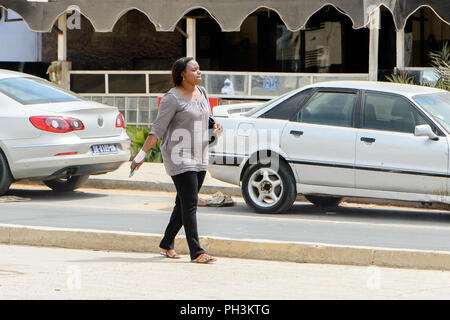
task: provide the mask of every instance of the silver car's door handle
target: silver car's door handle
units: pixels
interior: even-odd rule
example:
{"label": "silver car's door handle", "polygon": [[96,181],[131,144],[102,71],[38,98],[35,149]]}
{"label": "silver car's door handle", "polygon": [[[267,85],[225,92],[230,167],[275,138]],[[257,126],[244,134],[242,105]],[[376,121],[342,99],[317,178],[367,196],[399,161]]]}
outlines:
{"label": "silver car's door handle", "polygon": [[360,140],[364,142],[372,143],[376,141],[376,139],[374,138],[365,137],[361,137],[361,138]]}
{"label": "silver car's door handle", "polygon": [[290,133],[291,134],[295,136],[299,136],[303,135],[303,131],[301,131],[291,130]]}

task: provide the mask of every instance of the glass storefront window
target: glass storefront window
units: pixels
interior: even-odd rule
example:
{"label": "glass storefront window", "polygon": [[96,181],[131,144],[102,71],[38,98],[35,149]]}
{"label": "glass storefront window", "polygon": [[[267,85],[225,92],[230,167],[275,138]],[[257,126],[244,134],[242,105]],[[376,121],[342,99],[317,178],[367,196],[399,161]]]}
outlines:
{"label": "glass storefront window", "polygon": [[146,97],[139,97],[138,100],[138,111],[139,109],[138,116],[138,122],[141,123],[146,124],[150,122],[150,98]]}
{"label": "glass storefront window", "polygon": [[253,75],[251,82],[251,96],[277,96],[290,91],[299,87],[299,82],[297,76],[293,76],[275,75],[272,74],[268,75]]}
{"label": "glass storefront window", "polygon": [[152,123],[156,118],[158,110],[158,97],[151,97],[150,100],[150,123]]}
{"label": "glass storefront window", "polygon": [[149,74],[149,92],[152,93],[165,93],[169,91],[173,86],[171,74]]}
{"label": "glass storefront window", "polygon": [[109,106],[115,106],[114,101],[114,97],[103,97],[102,101],[100,101],[104,104],[105,104]]}
{"label": "glass storefront window", "polygon": [[247,88],[248,78],[249,77],[245,75],[233,74],[220,73],[222,74],[203,74],[202,77],[203,78],[202,85],[205,86],[209,95],[235,95],[239,96],[248,95]]}
{"label": "glass storefront window", "polygon": [[97,94],[105,93],[105,74],[71,74],[70,79],[70,88],[73,92],[80,93],[99,93]]}
{"label": "glass storefront window", "polygon": [[125,115],[125,98],[123,97],[115,97],[115,101],[114,106],[118,108],[121,113]]}
{"label": "glass storefront window", "polygon": [[103,103],[103,101],[102,97],[97,97],[95,96],[91,98],[91,100],[99,103]]}
{"label": "glass storefront window", "polygon": [[126,116],[127,122],[133,123],[136,124],[137,122],[137,98],[135,97],[127,97],[127,103]]}
{"label": "glass storefront window", "polygon": [[109,74],[109,93],[139,93],[146,94],[146,82],[144,74]]}

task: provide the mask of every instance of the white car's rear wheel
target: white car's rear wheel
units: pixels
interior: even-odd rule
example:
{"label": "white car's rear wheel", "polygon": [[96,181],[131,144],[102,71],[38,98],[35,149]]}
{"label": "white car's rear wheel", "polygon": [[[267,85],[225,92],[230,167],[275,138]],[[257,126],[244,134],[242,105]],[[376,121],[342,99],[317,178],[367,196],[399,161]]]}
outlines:
{"label": "white car's rear wheel", "polygon": [[242,184],[242,190],[243,196],[247,204],[259,213],[277,213],[285,211],[291,208],[295,200],[296,196],[295,180],[289,168],[284,162],[279,162],[278,172],[266,165],[258,164],[249,167],[244,174]]}
{"label": "white car's rear wheel", "polygon": [[6,159],[2,153],[1,151],[0,153],[0,195],[4,194],[8,191],[10,186],[13,181],[13,179]]}
{"label": "white car's rear wheel", "polygon": [[53,190],[59,192],[70,192],[80,187],[88,180],[89,176],[90,175],[79,175],[77,176],[72,176],[68,178],[64,179],[63,178],[48,180],[44,181],[45,184]]}

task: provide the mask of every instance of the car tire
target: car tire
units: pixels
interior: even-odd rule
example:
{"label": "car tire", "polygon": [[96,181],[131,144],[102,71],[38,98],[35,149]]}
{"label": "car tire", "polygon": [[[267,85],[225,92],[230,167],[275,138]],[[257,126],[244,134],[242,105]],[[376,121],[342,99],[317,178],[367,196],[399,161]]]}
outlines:
{"label": "car tire", "polygon": [[280,161],[278,171],[273,170],[270,165],[256,164],[249,167],[244,174],[242,182],[242,192],[245,202],[258,213],[280,213],[289,210],[292,206],[297,196],[295,179],[288,165]]}
{"label": "car tire", "polygon": [[342,200],[342,198],[332,197],[318,196],[308,195],[303,196],[310,202],[317,206],[324,207],[335,207],[339,205],[339,204]]}
{"label": "car tire", "polygon": [[13,181],[13,180],[8,163],[1,151],[0,152],[0,196],[5,194],[9,189],[10,186]]}
{"label": "car tire", "polygon": [[53,179],[44,181],[45,186],[46,185],[53,190],[57,192],[70,192],[75,190],[80,187],[89,179],[89,175],[79,175],[77,176],[72,176],[69,178],[65,179],[59,178],[61,179]]}

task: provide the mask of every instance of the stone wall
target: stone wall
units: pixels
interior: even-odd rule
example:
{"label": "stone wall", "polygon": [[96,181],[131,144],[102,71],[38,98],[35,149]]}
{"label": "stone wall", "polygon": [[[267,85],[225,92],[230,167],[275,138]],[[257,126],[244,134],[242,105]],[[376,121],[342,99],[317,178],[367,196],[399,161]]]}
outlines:
{"label": "stone wall", "polygon": [[[185,39],[178,31],[172,32],[157,32],[154,26],[147,17],[137,10],[133,10],[124,15],[116,24],[113,33],[96,33],[87,18],[81,17],[80,29],[68,30],[68,61],[72,61],[72,70],[168,70],[176,59],[183,56]],[[57,32],[43,33],[43,62],[50,62],[57,59]]]}

